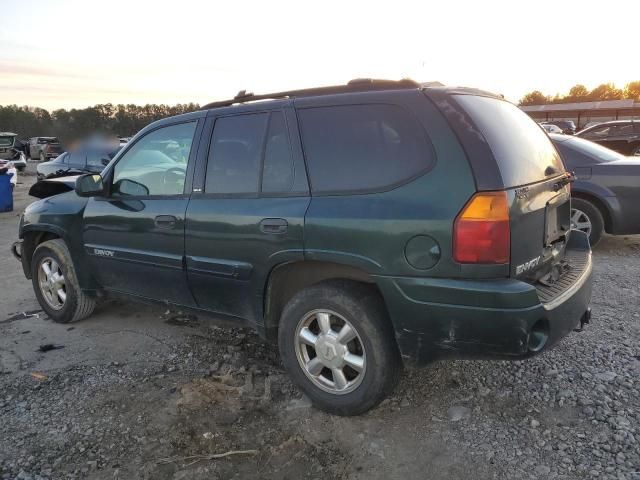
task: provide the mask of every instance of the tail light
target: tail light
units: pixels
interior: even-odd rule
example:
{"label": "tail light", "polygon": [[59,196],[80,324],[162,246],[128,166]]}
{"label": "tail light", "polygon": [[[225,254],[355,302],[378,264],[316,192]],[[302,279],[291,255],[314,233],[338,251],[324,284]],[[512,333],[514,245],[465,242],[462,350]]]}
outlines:
{"label": "tail light", "polygon": [[460,263],[474,263],[497,264],[508,263],[510,259],[510,232],[508,200],[506,192],[480,192],[473,196],[463,209],[454,222],[453,248],[454,260]]}

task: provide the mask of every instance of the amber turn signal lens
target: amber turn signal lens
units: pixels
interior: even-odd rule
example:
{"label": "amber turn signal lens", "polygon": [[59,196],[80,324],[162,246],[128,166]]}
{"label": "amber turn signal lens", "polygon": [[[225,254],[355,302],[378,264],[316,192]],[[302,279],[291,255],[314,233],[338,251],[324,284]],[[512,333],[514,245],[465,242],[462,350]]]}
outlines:
{"label": "amber turn signal lens", "polygon": [[480,192],[473,196],[458,216],[454,224],[453,246],[454,258],[458,263],[493,264],[509,263],[510,257],[510,231],[508,197],[505,191],[500,192]]}

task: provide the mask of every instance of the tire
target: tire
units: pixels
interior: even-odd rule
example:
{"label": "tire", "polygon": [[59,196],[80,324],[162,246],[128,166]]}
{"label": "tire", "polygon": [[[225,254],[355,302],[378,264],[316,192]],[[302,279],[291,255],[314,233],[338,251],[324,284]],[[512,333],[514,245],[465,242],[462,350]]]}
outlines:
{"label": "tire", "polygon": [[[581,198],[572,198],[571,201],[571,216],[572,228],[578,229],[583,231],[589,235],[589,240],[592,247],[596,246],[600,240],[604,232],[604,221],[603,216],[599,208],[589,201]],[[579,219],[585,219],[586,222],[577,222]],[[591,225],[587,230],[586,223],[587,222]],[[586,228],[579,228],[582,224]]]}
{"label": "tire", "polygon": [[[278,337],[282,361],[293,380],[310,399],[314,406],[329,413],[345,416],[362,414],[375,406],[393,390],[399,378],[402,366],[394,334],[383,302],[378,293],[370,286],[348,281],[327,281],[307,288],[297,293],[286,305],[281,316]],[[353,340],[343,343],[336,341],[347,323],[357,334]],[[310,334],[315,336],[315,346],[301,342],[304,324]],[[311,363],[321,364],[319,374],[315,376],[302,365]],[[320,316],[329,320],[329,335],[325,335],[320,328]],[[359,372],[342,359],[348,355],[350,363],[363,369]],[[330,369],[325,363],[335,362]],[[337,370],[343,371],[342,375],[333,374]]]}
{"label": "tire", "polygon": [[[39,303],[48,316],[58,323],[68,323],[81,320],[91,315],[95,307],[96,301],[80,289],[72,260],[66,244],[60,238],[44,242],[37,247],[33,255],[31,264],[32,284]],[[53,276],[47,275],[43,264],[47,264],[47,267]],[[62,273],[62,282],[56,280],[56,272],[58,278]],[[42,282],[47,286],[41,286]]]}

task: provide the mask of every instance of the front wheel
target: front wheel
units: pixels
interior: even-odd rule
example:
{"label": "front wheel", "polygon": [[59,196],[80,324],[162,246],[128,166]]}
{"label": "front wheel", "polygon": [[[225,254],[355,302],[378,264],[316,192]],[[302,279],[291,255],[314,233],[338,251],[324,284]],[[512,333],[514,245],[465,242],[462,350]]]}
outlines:
{"label": "front wheel", "polygon": [[571,229],[580,230],[588,235],[591,246],[595,246],[600,240],[604,232],[604,221],[601,211],[592,202],[579,198],[571,198]]}
{"label": "front wheel", "polygon": [[279,347],[283,363],[295,382],[319,409],[338,415],[357,415],[365,412],[379,403],[394,387],[402,367],[394,335],[383,302],[375,290],[369,286],[347,281],[319,283],[299,292],[285,306],[279,328]]}
{"label": "front wheel", "polygon": [[39,303],[48,316],[58,323],[67,323],[83,319],[91,315],[95,307],[95,300],[80,289],[74,267],[66,244],[60,238],[44,242],[37,247],[33,255],[31,264],[32,282],[35,293]]}

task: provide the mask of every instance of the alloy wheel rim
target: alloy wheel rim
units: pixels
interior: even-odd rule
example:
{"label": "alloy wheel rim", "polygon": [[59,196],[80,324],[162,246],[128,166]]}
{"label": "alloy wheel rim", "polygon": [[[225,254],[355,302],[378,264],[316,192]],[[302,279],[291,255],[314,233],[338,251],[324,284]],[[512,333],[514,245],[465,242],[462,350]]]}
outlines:
{"label": "alloy wheel rim", "polygon": [[324,309],[318,309],[307,313],[300,321],[295,333],[295,351],[300,366],[307,377],[316,386],[326,392],[338,395],[346,394],[355,390],[361,383],[364,377],[366,369],[366,354],[363,343],[355,327],[341,315],[333,311]]}
{"label": "alloy wheel rim", "polygon": [[40,291],[48,306],[55,310],[59,310],[63,308],[67,297],[65,278],[61,267],[57,261],[50,257],[46,257],[40,263],[38,269],[38,282]]}
{"label": "alloy wheel rim", "polygon": [[583,211],[576,209],[572,209],[571,216],[571,228],[577,230],[581,231],[590,236],[592,229],[592,224],[588,216]]}

